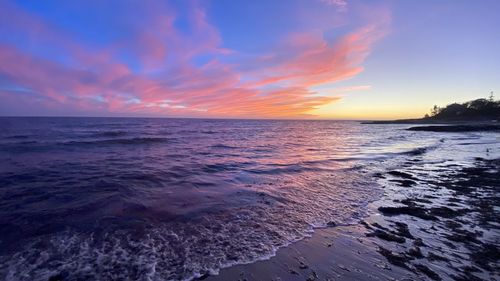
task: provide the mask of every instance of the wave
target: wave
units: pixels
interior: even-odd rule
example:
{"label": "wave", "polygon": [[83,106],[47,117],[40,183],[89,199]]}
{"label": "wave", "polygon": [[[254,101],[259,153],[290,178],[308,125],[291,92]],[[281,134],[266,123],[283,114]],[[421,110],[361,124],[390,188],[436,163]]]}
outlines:
{"label": "wave", "polygon": [[163,143],[173,140],[169,138],[155,137],[137,137],[135,138],[125,138],[109,139],[89,141],[73,141],[63,142],[59,144],[66,145],[107,145],[120,144],[125,145],[142,144],[146,144]]}
{"label": "wave", "polygon": [[[37,238],[33,241],[26,243],[24,249],[9,257],[0,255],[0,277],[7,281],[42,280],[78,280],[82,279],[101,280],[192,280],[218,274],[221,269],[240,264],[247,264],[272,258],[279,249],[311,236],[315,229],[327,227],[329,223],[306,224],[301,220],[286,220],[287,214],[281,214],[283,219],[269,220],[270,216],[265,214],[261,208],[257,206],[249,210],[240,209],[231,214],[225,213],[206,216],[195,224],[176,223],[147,225],[138,229],[139,234],[127,229],[87,233],[68,230],[55,234]],[[282,212],[277,209],[273,211],[277,215]],[[350,224],[346,221],[338,225]],[[269,199],[267,195],[261,197]]]}
{"label": "wave", "polygon": [[128,134],[126,131],[105,131],[103,132],[97,132],[93,134],[92,133],[92,137],[115,137],[124,136]]}
{"label": "wave", "polygon": [[472,142],[458,143],[458,145],[479,145],[494,144],[498,144],[498,142],[494,141],[486,141],[484,142]]}
{"label": "wave", "polygon": [[343,162],[366,161],[381,160],[391,158],[398,155],[408,155],[415,156],[423,154],[438,147],[436,146],[427,146],[425,147],[421,147],[401,152],[370,153],[366,153],[345,157],[329,158],[320,160],[304,161],[296,163],[284,164],[269,164],[272,168],[250,169],[245,171],[257,174],[283,174],[309,172],[326,172],[340,169],[332,163]]}
{"label": "wave", "polygon": [[5,139],[26,139],[30,137],[30,135],[11,135],[13,136],[7,136],[3,138]]}
{"label": "wave", "polygon": [[[119,218],[108,220],[101,220],[91,228],[80,231],[73,229],[36,238],[23,244],[23,248],[10,255],[0,256],[0,279],[11,281],[63,279],[68,280],[88,279],[93,280],[190,280],[218,273],[220,269],[239,264],[246,264],[270,258],[275,255],[278,249],[310,236],[315,228],[326,227],[332,219],[339,225],[350,223],[365,212],[364,207],[372,200],[377,199],[378,189],[365,187],[370,179],[356,173],[336,173],[315,171],[300,176],[294,169],[275,176],[257,176],[249,171],[243,175],[248,177],[247,183],[235,185],[228,191],[220,190],[224,193],[223,208],[212,208],[207,211],[190,213],[175,220],[161,221],[155,218],[149,221],[149,211],[157,211],[145,200],[137,203],[147,207],[138,221]],[[131,186],[126,197],[140,200],[142,193],[135,193],[140,188]],[[197,193],[211,195],[216,190],[212,186],[197,189]],[[231,165],[208,166],[211,170],[234,169]],[[286,170],[288,165],[273,165]],[[196,195],[188,201],[197,202]]]}
{"label": "wave", "polygon": [[213,148],[226,149],[238,149],[238,147],[232,146],[221,144],[216,144],[209,147]]}

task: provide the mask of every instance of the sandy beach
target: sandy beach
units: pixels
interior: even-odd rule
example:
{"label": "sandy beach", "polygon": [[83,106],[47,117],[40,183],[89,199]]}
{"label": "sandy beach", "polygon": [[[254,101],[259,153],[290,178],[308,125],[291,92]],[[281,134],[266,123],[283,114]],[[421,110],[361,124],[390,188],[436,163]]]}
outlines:
{"label": "sandy beach", "polygon": [[[221,270],[220,275],[204,277],[204,280],[409,280],[499,280],[500,276],[499,257],[499,216],[500,160],[487,160],[478,157],[473,166],[464,167],[444,166],[431,174],[423,169],[419,171],[415,169],[409,172],[404,165],[400,169],[373,175],[384,187],[384,196],[370,205],[370,215],[358,224],[346,226],[335,226],[316,230],[311,237],[279,250],[275,256],[268,260],[246,265],[239,265]],[[415,167],[414,163],[408,166]]]}

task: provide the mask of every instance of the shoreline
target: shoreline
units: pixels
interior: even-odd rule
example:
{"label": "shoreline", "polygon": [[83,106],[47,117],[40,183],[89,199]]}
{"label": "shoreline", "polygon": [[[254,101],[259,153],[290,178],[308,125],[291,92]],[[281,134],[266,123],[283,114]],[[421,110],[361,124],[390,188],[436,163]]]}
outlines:
{"label": "shoreline", "polygon": [[421,126],[416,126],[408,128],[407,130],[412,131],[420,131],[443,132],[481,132],[500,131],[500,124],[460,124],[455,125],[443,125]]}
{"label": "shoreline", "polygon": [[412,125],[405,130],[412,131],[444,132],[500,132],[500,123],[493,121],[465,121],[443,120],[408,119],[410,120],[375,121],[361,122],[361,124],[372,125]]}
{"label": "shoreline", "polygon": [[278,249],[276,255],[266,260],[221,269],[218,275],[206,276],[199,279],[215,281],[244,280],[435,280],[498,280],[500,269],[498,265],[500,254],[496,245],[500,242],[498,213],[500,180],[495,177],[500,171],[500,159],[489,160],[478,158],[473,167],[447,167],[446,173],[433,177],[426,177],[401,169],[375,175],[384,186],[384,194],[382,198],[370,204],[370,214],[357,225],[339,226],[316,229],[312,236]]}
{"label": "shoreline", "polygon": [[[371,240],[363,237],[363,227],[360,223],[355,225],[331,227],[316,229],[312,236],[293,243],[288,246],[278,249],[277,254],[269,259],[257,261],[249,264],[241,264],[221,269],[218,275],[205,276],[194,280],[220,281],[239,280],[310,280],[384,280],[405,276],[405,278],[414,278],[418,276],[403,268],[392,268],[382,255],[374,250],[376,246]],[[370,269],[371,267],[381,269],[370,272],[362,269]]]}

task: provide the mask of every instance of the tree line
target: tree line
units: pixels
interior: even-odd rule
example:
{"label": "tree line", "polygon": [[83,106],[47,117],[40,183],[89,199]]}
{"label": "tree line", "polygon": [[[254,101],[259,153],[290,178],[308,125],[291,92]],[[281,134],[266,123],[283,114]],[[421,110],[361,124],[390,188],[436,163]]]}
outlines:
{"label": "tree line", "polygon": [[482,98],[462,103],[453,103],[441,108],[435,104],[431,110],[431,113],[425,115],[424,119],[447,120],[500,120],[500,100],[495,100],[493,93],[491,91],[489,98]]}

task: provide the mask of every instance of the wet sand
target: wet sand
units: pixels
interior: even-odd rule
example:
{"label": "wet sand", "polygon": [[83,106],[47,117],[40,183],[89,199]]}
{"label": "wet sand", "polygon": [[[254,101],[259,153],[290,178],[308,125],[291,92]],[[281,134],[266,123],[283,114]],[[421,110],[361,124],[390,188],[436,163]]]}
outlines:
{"label": "wet sand", "polygon": [[313,236],[281,249],[271,259],[246,265],[239,265],[224,269],[216,276],[205,276],[204,280],[394,280],[500,280],[500,193],[500,159],[488,160],[477,158],[473,167],[448,165],[440,167],[430,173],[425,168],[417,169],[418,165],[413,164],[411,169],[405,169],[404,165],[399,169],[373,175],[384,187],[384,197],[370,205],[371,214],[357,225],[343,226],[334,226],[316,230]]}

